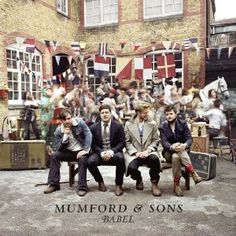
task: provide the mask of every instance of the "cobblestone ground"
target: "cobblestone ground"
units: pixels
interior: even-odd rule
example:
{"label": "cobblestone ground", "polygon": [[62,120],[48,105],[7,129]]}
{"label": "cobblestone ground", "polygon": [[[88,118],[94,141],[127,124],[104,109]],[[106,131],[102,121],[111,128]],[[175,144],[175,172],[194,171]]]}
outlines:
{"label": "cobblestone ground", "polygon": [[[135,190],[135,182],[129,178],[124,178],[124,187],[125,193],[119,197],[114,196],[114,179],[115,167],[100,166],[108,191],[103,193],[98,191],[97,185],[89,173],[88,180],[89,191],[85,197],[79,197],[75,192],[76,186],[70,188],[68,183],[61,184],[61,190],[47,195],[43,194],[46,185],[35,186],[35,184],[44,183],[47,179],[48,169],[41,170],[7,171],[0,171],[0,236],[41,235],[45,236],[50,235],[83,235],[159,235],[163,236],[182,235],[220,236],[225,235],[235,235],[236,229],[236,180],[236,165],[222,157],[217,159],[217,175],[215,179],[203,182],[195,186],[192,181],[190,191],[185,191],[185,196],[180,198],[173,195],[173,191],[171,169],[166,169],[161,173],[160,187],[163,193],[161,197],[152,197],[148,170],[145,166],[141,168],[145,186],[143,191]],[[64,162],[61,169],[61,182],[68,181],[68,165]]]}

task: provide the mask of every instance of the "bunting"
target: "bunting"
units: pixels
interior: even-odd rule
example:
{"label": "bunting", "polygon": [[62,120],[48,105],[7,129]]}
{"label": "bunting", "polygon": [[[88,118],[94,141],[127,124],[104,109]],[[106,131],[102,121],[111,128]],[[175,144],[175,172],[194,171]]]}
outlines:
{"label": "bunting", "polygon": [[157,56],[157,61],[158,77],[161,78],[165,78],[174,77],[176,74],[175,66],[175,62],[174,55],[173,54],[169,54],[165,55],[165,54],[161,56]]}
{"label": "bunting", "polygon": [[61,58],[61,56],[57,56],[56,54],[55,59],[58,66],[59,66]]}
{"label": "bunting", "polygon": [[190,38],[189,40],[192,44],[194,47],[195,48],[197,49],[198,47],[198,40],[195,36],[194,38]]}
{"label": "bunting", "polygon": [[80,43],[80,48],[81,50],[85,49],[86,45],[86,42],[80,41],[79,45]]}
{"label": "bunting", "polygon": [[26,52],[33,53],[34,53],[35,49],[35,39],[32,39],[28,38],[25,40],[26,48]]}
{"label": "bunting", "polygon": [[152,79],[152,58],[150,57],[145,57],[147,58],[140,57],[142,58],[134,58],[134,62],[135,78],[139,80],[145,80]]}
{"label": "bunting", "polygon": [[106,57],[107,55],[107,43],[100,43],[99,46],[98,55]]}
{"label": "bunting", "polygon": [[228,49],[228,58],[230,58],[233,51],[234,47],[230,46]]}
{"label": "bunting", "polygon": [[79,42],[72,42],[71,45],[72,51],[76,54],[74,55],[79,55],[81,50]]}
{"label": "bunting", "polygon": [[53,41],[51,42],[53,49],[53,51],[56,51],[58,45],[58,41]]}
{"label": "bunting", "polygon": [[25,40],[25,38],[23,37],[16,37],[16,42],[18,47],[20,48],[23,44]]}
{"label": "bunting", "polygon": [[166,50],[168,51],[171,45],[171,41],[163,41],[162,43]]}
{"label": "bunting", "polygon": [[209,60],[210,58],[211,48],[206,48],[207,59]]}
{"label": "bunting", "polygon": [[44,40],[46,46],[49,52],[50,54],[51,52],[51,44],[50,40]]}
{"label": "bunting", "polygon": [[189,39],[184,39],[183,42],[183,46],[185,50],[187,50],[191,48],[191,43]]}
{"label": "bunting", "polygon": [[116,78],[119,80],[125,80],[123,79],[129,80],[131,79],[132,63],[132,59],[129,57],[117,57],[116,60]]}
{"label": "bunting", "polygon": [[217,53],[218,59],[220,59],[222,48],[217,48]]}
{"label": "bunting", "polygon": [[94,66],[94,76],[97,77],[101,78],[102,76],[107,77],[109,73],[109,69],[110,59],[109,57],[104,58],[106,57],[96,55],[95,57]]}
{"label": "bunting", "polygon": [[133,50],[136,51],[140,48],[141,44],[142,43],[133,43]]}
{"label": "bunting", "polygon": [[121,41],[120,44],[122,50],[126,44],[126,41]]}

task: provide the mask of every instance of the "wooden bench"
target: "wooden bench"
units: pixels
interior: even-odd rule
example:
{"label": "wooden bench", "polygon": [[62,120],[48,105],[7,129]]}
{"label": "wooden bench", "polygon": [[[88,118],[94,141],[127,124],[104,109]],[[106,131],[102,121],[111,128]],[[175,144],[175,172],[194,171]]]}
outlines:
{"label": "wooden bench", "polygon": [[78,168],[79,167],[75,168],[75,165],[78,165],[78,162],[76,161],[70,161],[69,163],[68,161],[69,171],[69,185],[71,188],[75,181],[75,179],[74,181],[76,174],[78,174]]}
{"label": "wooden bench", "polygon": [[[75,168],[75,165],[78,165],[78,162],[74,161],[70,161],[69,163],[68,161],[69,171],[69,186],[72,187],[75,181],[75,177],[77,173],[78,175],[78,168],[79,167]],[[182,167],[182,176],[185,175],[184,180],[185,178],[185,185],[188,191],[190,188],[188,182],[190,181],[190,177],[189,173],[186,173],[184,167]],[[172,166],[172,164],[167,162],[163,163],[162,164],[163,169],[171,168]]]}

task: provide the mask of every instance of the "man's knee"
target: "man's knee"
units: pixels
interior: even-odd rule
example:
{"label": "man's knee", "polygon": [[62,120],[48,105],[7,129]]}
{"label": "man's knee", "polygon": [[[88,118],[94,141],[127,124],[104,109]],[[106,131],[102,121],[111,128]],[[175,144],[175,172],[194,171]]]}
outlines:
{"label": "man's knee", "polygon": [[88,161],[87,156],[88,155],[84,155],[80,157],[78,161],[79,164],[87,164]]}
{"label": "man's knee", "polygon": [[160,166],[160,161],[157,155],[153,154],[152,154],[148,156],[149,160],[149,163],[154,167],[155,167],[159,168]]}
{"label": "man's knee", "polygon": [[124,156],[122,152],[118,152],[114,154],[114,159],[115,159],[117,163],[123,163],[121,164],[125,163]]}
{"label": "man's knee", "polygon": [[97,156],[96,155],[92,155],[90,156],[89,156],[87,160],[87,164],[88,166],[92,166],[97,165]]}
{"label": "man's knee", "polygon": [[133,161],[131,161],[128,166],[128,170],[131,172],[132,172],[138,169],[138,168],[135,162]]}
{"label": "man's knee", "polygon": [[173,153],[172,156],[172,162],[173,164],[178,163],[180,163],[181,159],[179,155],[177,153]]}

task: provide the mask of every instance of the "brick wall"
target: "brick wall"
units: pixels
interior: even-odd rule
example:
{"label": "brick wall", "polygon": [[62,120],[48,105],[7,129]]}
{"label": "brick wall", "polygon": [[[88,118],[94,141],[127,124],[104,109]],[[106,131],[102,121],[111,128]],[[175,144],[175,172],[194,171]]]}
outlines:
{"label": "brick wall", "polygon": [[[80,33],[79,38],[87,42],[86,48],[87,52],[96,52],[100,42],[107,42],[110,48],[117,50],[120,50],[120,41],[125,40],[128,42],[122,51],[123,54],[128,54],[133,55],[133,51],[129,42],[141,42],[142,46],[138,52],[142,51],[142,48],[149,48],[151,51],[150,40],[154,39],[160,45],[163,40],[168,39],[174,42],[182,41],[183,39],[191,37],[197,37],[199,45],[202,48],[197,56],[196,51],[184,52],[184,57],[185,61],[184,68],[184,79],[185,77],[184,86],[186,87],[190,87],[192,78],[196,76],[203,85],[205,81],[205,73],[203,72],[205,68],[205,51],[206,27],[205,29],[206,19],[205,20],[206,12],[205,0],[196,1],[194,0],[184,0],[184,9],[183,16],[165,19],[158,19],[150,21],[143,21],[143,0],[119,0],[119,23],[117,26],[103,27],[88,29],[81,25],[80,29],[84,29]],[[83,0],[80,0],[80,5],[83,4]],[[84,13],[80,8],[80,14]]]}
{"label": "brick wall", "polygon": [[[72,55],[69,44],[73,41],[78,41],[82,40],[86,42],[86,46],[85,53],[89,53],[96,52],[100,42],[107,42],[109,46],[116,50],[120,50],[120,41],[125,40],[128,42],[121,53],[134,55],[130,42],[141,42],[143,47],[137,52],[138,54],[151,49],[150,42],[153,38],[159,46],[167,38],[173,42],[177,42],[189,37],[197,37],[201,48],[199,56],[196,55],[196,51],[184,52],[184,83],[185,87],[190,87],[192,78],[197,77],[203,86],[205,79],[205,55],[206,25],[206,11],[205,0],[184,0],[184,11],[182,16],[166,19],[159,19],[148,21],[143,21],[143,0],[118,0],[119,6],[119,22],[117,26],[102,27],[90,29],[84,28],[84,18],[83,14],[84,8],[84,0],[69,0],[69,16],[66,17],[56,12],[56,0],[38,0],[34,1],[30,0],[0,0],[0,21],[1,25],[0,32],[0,80],[7,80],[5,47],[9,44],[14,42],[16,36],[34,37],[36,40],[36,46],[41,51],[43,58],[43,75],[48,76],[52,75],[52,66],[51,59],[52,55],[59,53],[65,53]],[[44,44],[44,39],[49,40],[57,40],[60,46],[50,55]],[[0,101],[1,114],[0,115],[0,125],[2,118],[2,114],[9,112],[6,101]]]}
{"label": "brick wall", "polygon": [[[2,81],[7,82],[6,51],[6,47],[10,44],[15,43],[16,36],[33,37],[36,41],[36,48],[42,53],[43,63],[43,76],[47,77],[52,75],[52,56],[58,53],[64,53],[72,55],[72,51],[70,49],[70,43],[76,40],[78,33],[78,0],[69,0],[69,16],[66,17],[56,11],[56,0],[39,0],[35,1],[29,0],[0,0],[0,57],[0,86]],[[7,101],[0,100],[0,126],[2,123],[3,117],[7,114],[18,114],[19,110],[8,110],[8,105]],[[56,40],[60,43],[56,51],[50,54],[46,48],[43,40]]]}

